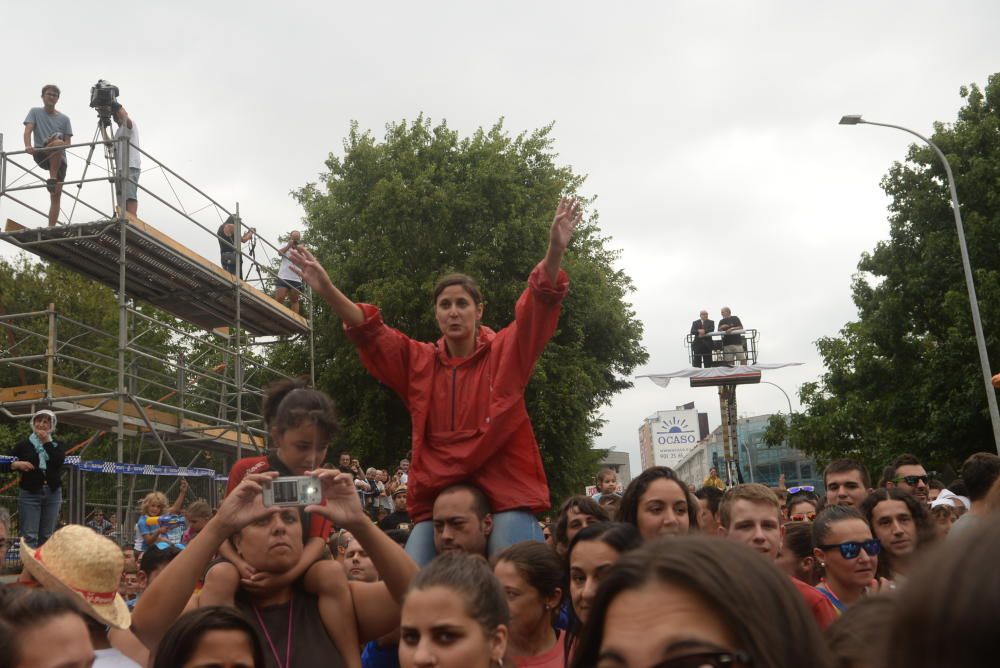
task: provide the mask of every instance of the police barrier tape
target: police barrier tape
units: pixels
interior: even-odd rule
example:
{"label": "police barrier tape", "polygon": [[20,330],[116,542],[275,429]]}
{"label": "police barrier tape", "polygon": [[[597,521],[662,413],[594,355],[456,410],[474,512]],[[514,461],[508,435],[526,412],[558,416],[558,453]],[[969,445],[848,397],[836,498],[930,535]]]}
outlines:
{"label": "police barrier tape", "polygon": [[[70,455],[65,460],[66,464],[87,472],[114,474],[167,476],[190,477],[210,477],[218,481],[225,481],[228,477],[219,475],[214,470],[205,468],[164,465],[139,464],[99,461],[84,461],[78,456]],[[10,463],[18,460],[15,457],[0,455],[0,463]]]}

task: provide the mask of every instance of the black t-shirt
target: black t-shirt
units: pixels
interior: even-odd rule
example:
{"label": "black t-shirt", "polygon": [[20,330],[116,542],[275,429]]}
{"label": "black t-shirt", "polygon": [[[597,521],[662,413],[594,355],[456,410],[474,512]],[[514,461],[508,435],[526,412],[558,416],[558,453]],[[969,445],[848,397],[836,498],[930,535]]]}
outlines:
{"label": "black t-shirt", "polygon": [[220,225],[217,231],[217,237],[219,242],[221,254],[231,253],[235,252],[235,226],[231,235],[226,235],[224,229],[226,224],[230,224],[232,220],[228,220]]}
{"label": "black t-shirt", "polygon": [[396,510],[383,519],[378,526],[384,531],[399,529],[409,531],[411,527],[410,525],[411,521],[407,511],[400,510]]}
{"label": "black t-shirt", "polygon": [[[729,325],[735,328],[740,329],[744,328],[738,316],[730,316],[721,319],[718,324],[721,331],[723,325]],[[723,345],[743,345],[745,339],[740,335],[734,335],[730,336],[724,335],[722,338]]]}

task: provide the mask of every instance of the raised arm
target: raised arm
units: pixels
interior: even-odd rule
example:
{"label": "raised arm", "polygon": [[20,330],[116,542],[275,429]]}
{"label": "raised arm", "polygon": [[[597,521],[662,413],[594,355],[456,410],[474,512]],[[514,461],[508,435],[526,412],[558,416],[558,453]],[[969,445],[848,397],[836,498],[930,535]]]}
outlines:
{"label": "raised arm", "polygon": [[574,231],[582,218],[582,207],[579,200],[569,197],[562,197],[558,205],[550,231],[549,245],[542,263],[552,284],[556,282],[564,253],[572,237]]}
{"label": "raised arm", "polygon": [[379,583],[351,583],[352,592],[360,636],[364,639],[373,639],[389,633],[398,627],[400,606],[412,579],[418,571],[417,565],[400,546],[374,524],[364,513],[354,487],[351,475],[332,470],[322,469],[310,473],[318,476],[322,484],[326,504],[322,506],[309,506],[305,510],[321,514],[350,532],[369,555],[382,579]]}
{"label": "raised arm", "polygon": [[293,269],[333,310],[344,323],[350,326],[356,326],[364,323],[364,315],[362,309],[345,295],[332,283],[327,272],[316,259],[311,252],[304,248],[298,247],[290,250],[287,256],[293,265]]}
{"label": "raised arm", "polygon": [[188,489],[188,484],[186,480],[182,478],[179,482],[179,492],[173,504],[166,512],[172,515],[177,514],[181,511]]}
{"label": "raised arm", "polygon": [[265,508],[261,502],[262,483],[277,476],[276,472],[249,475],[228,495],[216,514],[205,527],[164,569],[143,593],[132,614],[132,631],[147,648],[154,650],[165,633],[183,611],[200,578],[221,544],[248,523],[282,509],[277,507]]}

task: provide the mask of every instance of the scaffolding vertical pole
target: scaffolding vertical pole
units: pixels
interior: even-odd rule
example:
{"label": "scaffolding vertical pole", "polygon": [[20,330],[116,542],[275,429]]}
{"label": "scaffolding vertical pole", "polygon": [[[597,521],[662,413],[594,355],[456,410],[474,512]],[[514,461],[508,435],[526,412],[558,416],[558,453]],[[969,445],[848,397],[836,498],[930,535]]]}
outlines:
{"label": "scaffolding vertical pole", "polygon": [[[125,170],[121,162],[127,163],[128,144],[126,143],[123,150],[124,156],[122,161],[117,160],[117,152],[111,151],[115,159],[115,181],[117,185],[116,197],[118,206],[119,244],[119,271],[118,304],[119,316],[117,412],[117,434],[116,463],[124,462],[124,440],[125,436],[124,421],[126,386],[126,348],[128,344],[128,335],[126,287],[126,262],[127,224],[125,202],[125,194],[123,186],[122,175]],[[124,527],[123,497],[124,481],[123,474],[120,470],[116,475],[116,512],[120,519],[120,534]]]}
{"label": "scaffolding vertical pole", "polygon": [[45,394],[50,400],[54,398],[53,394],[54,380],[54,363],[56,347],[56,328],[55,303],[48,303],[48,338],[46,354],[46,383]]}
{"label": "scaffolding vertical pole", "polygon": [[7,184],[6,177],[7,159],[3,144],[4,137],[3,133],[0,133],[0,197],[6,192],[6,186]]}
{"label": "scaffolding vertical pole", "polygon": [[241,298],[242,264],[242,223],[239,210],[239,205],[237,201],[235,209],[235,222],[234,241],[236,257],[235,292],[235,332],[234,355],[235,362],[234,377],[236,389],[236,413],[237,461],[242,458],[242,437],[243,433],[242,410],[243,377],[242,358]]}
{"label": "scaffolding vertical pole", "polygon": [[731,484],[729,463],[731,458],[731,454],[730,433],[728,425],[728,388],[725,384],[718,387],[721,424],[721,431],[723,446],[723,459],[726,473],[725,477],[727,485]]}

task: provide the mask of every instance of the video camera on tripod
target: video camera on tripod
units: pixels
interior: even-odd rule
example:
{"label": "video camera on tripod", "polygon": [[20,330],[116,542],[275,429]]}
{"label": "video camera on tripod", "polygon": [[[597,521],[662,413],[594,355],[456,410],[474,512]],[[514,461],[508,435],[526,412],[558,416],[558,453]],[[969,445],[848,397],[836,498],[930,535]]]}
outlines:
{"label": "video camera on tripod", "polygon": [[105,127],[110,127],[112,115],[112,106],[117,103],[117,98],[120,93],[118,87],[102,79],[100,79],[91,89],[90,102],[89,106],[97,111],[99,115],[99,123]]}

